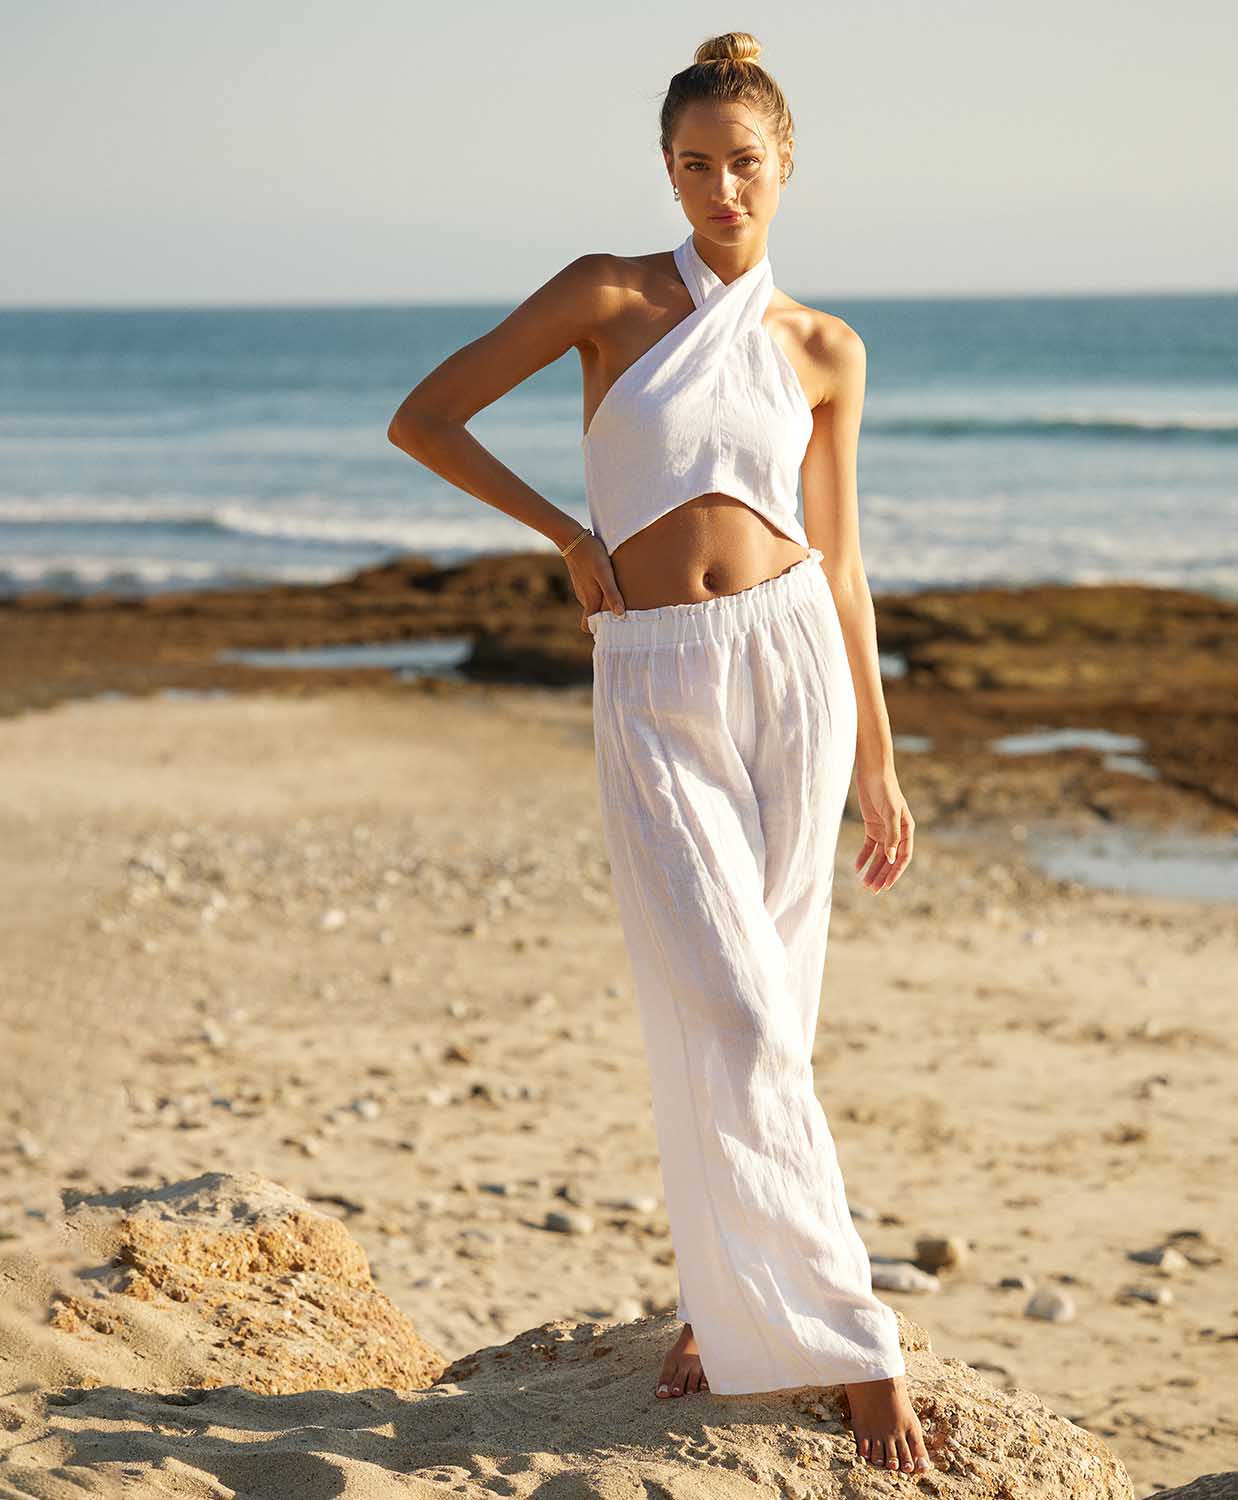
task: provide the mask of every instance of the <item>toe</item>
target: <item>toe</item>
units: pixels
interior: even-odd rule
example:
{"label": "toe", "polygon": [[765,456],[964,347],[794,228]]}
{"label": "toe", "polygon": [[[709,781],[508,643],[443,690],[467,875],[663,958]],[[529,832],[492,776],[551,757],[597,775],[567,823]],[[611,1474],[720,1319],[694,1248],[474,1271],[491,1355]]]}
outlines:
{"label": "toe", "polygon": [[865,1460],[869,1459],[870,1449],[870,1439],[866,1436],[857,1439],[857,1452],[860,1457]]}
{"label": "toe", "polygon": [[898,1453],[898,1443],[897,1434],[892,1433],[887,1435],[884,1441],[885,1461],[885,1467],[892,1470],[898,1468],[900,1461]]}
{"label": "toe", "polygon": [[904,1434],[900,1434],[897,1441],[897,1450],[900,1468],[907,1473],[913,1471],[914,1466],[909,1444]]}
{"label": "toe", "polygon": [[917,1430],[911,1437],[910,1448],[915,1470],[924,1471],[933,1467],[921,1430]]}

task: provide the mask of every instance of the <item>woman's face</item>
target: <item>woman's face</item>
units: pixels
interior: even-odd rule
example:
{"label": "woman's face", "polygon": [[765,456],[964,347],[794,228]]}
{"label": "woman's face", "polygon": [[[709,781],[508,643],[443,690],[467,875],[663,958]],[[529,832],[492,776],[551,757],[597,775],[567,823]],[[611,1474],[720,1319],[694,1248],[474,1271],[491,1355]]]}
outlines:
{"label": "woman's face", "polygon": [[[695,101],[682,109],[673,137],[671,154],[664,157],[672,184],[678,188],[683,209],[693,226],[715,240],[743,239],[755,230],[764,232],[777,211],[781,194],[780,174],[791,143],[781,153],[769,127],[746,105],[736,102]],[[724,217],[728,212],[740,215],[734,219]]]}

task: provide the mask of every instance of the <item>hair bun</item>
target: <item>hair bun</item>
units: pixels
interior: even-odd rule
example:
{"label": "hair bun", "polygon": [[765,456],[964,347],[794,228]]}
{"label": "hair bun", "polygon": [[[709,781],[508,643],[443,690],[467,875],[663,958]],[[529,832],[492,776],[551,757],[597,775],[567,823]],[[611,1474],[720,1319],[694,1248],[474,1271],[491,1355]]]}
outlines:
{"label": "hair bun", "polygon": [[709,39],[698,46],[694,56],[694,64],[724,61],[747,63],[757,63],[763,48],[756,38],[749,33],[729,32]]}

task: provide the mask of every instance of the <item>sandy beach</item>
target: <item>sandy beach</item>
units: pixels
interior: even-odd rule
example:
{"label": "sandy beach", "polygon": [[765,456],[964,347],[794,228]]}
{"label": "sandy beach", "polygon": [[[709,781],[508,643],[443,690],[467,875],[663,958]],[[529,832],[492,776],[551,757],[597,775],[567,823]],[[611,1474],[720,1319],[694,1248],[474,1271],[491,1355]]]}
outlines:
{"label": "sandy beach", "polygon": [[[83,1382],[150,1390],[179,1383],[177,1349],[149,1342],[138,1367],[124,1339],[31,1325],[34,1283],[17,1274],[24,1237],[62,1213],[62,1196],[232,1172],[256,1173],[339,1217],[367,1254],[376,1284],[446,1361],[557,1319],[630,1319],[672,1308],[676,1270],[664,1213],[643,1054],[600,836],[587,686],[375,682],[213,696],[69,697],[0,720],[5,795],[2,922],[5,1127],[0,1136],[0,1251],[26,1294],[3,1312],[0,1493],[52,1494],[15,1476],[91,1467],[50,1393]],[[919,1237],[960,1237],[967,1252],[931,1292],[884,1292],[888,1301],[930,1334],[937,1353],[968,1363],[1001,1389],[1024,1388],[1107,1443],[1143,1495],[1238,1465],[1235,1278],[1233,970],[1238,917],[1232,905],[1097,890],[1036,872],[1005,815],[984,824],[939,813],[942,765],[907,754],[899,775],[920,825],[912,868],[892,892],[872,897],[851,870],[862,837],[851,806],[842,830],[815,1071],[859,1226],[873,1256],[914,1260]],[[1068,1293],[1075,1317],[1061,1323],[1024,1315],[1034,1288]],[[579,1233],[546,1232],[543,1216],[555,1207],[588,1215]],[[234,1494],[235,1488],[169,1488],[143,1467],[140,1493]],[[1045,782],[1033,766],[1021,797],[1034,802]],[[1224,824],[1214,799],[1196,826]],[[1160,1267],[1131,1256],[1170,1247]],[[1062,818],[1096,816],[1063,800]]]}

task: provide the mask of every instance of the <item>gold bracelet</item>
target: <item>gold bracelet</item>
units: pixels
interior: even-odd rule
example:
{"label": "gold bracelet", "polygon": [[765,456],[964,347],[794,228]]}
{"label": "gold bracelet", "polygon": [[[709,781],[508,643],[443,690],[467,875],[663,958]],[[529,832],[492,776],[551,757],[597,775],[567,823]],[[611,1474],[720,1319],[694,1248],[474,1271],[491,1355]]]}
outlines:
{"label": "gold bracelet", "polygon": [[564,547],[560,547],[561,556],[566,557],[571,550],[586,536],[593,534],[590,528],[586,526]]}

